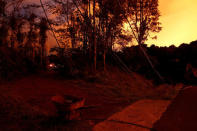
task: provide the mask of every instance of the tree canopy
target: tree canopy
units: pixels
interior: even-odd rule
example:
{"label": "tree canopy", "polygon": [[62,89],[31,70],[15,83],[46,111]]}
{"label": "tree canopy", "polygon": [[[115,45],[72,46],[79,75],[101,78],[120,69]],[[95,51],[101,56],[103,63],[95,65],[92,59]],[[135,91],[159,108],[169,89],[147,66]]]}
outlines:
{"label": "tree canopy", "polygon": [[[0,28],[1,32],[0,43],[6,45],[13,47],[23,47],[24,51],[25,52],[34,59],[34,54],[41,54],[41,60],[46,49],[47,30],[51,30],[55,32],[54,36],[57,37],[57,44],[61,43],[60,48],[62,48],[66,51],[78,48],[84,52],[84,54],[89,55],[90,60],[94,64],[95,70],[97,65],[96,61],[97,57],[102,56],[104,68],[105,68],[106,54],[110,53],[120,45],[123,47],[137,39],[138,44],[144,44],[147,39],[153,33],[158,33],[161,29],[159,19],[158,0],[86,0],[54,0],[42,2],[41,0],[41,6],[37,3],[24,4],[24,0],[10,1],[0,0],[1,6],[0,14],[1,20]],[[131,28],[130,32],[125,33],[123,26],[126,22]],[[38,8],[42,13],[38,14],[38,12]],[[47,12],[46,16],[39,14],[43,14]],[[60,54],[66,54],[65,52]],[[50,18],[46,17],[50,16]]]}

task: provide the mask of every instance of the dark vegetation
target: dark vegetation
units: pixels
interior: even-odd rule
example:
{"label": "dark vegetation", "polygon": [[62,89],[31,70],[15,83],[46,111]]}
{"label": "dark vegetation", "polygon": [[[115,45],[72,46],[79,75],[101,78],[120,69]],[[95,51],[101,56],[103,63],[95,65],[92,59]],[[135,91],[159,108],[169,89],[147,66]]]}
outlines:
{"label": "dark vegetation", "polygon": [[[84,71],[94,74],[99,71],[107,71],[107,64],[113,65],[112,60],[123,64],[123,63],[114,51],[118,45],[123,47],[129,43],[137,41],[140,47],[141,47],[151,33],[158,33],[161,29],[159,20],[158,1],[156,0],[146,1],[138,0],[140,1],[125,0],[120,2],[119,0],[114,1],[78,0],[79,1],[71,0],[55,0],[37,3],[27,3],[22,0],[13,1],[15,0],[4,1],[6,0],[0,0],[1,7],[0,18],[0,46],[5,49],[3,56],[5,56],[7,50],[17,54],[19,59],[24,62],[18,63],[26,70],[30,70],[33,72],[38,69],[46,69],[48,62],[47,53],[48,53],[47,49],[48,43],[46,43],[49,35],[49,31],[52,32],[54,38],[55,38],[57,46],[51,49],[51,52],[56,52],[58,65],[61,74],[68,76],[74,76],[79,72],[82,76]],[[136,26],[133,26],[134,30],[132,34],[124,31],[123,26],[126,21],[132,26],[128,19]],[[2,73],[4,77],[8,77],[10,73]],[[48,18],[50,13],[55,18]],[[149,59],[148,63],[152,65],[152,62]],[[146,53],[144,52],[146,59],[148,58]],[[152,66],[153,72],[156,69]],[[124,64],[124,68],[128,69]],[[17,63],[19,60],[15,59]],[[11,69],[10,72],[14,74]],[[2,64],[2,70],[4,68]],[[25,67],[26,65],[31,67]]]}
{"label": "dark vegetation", "polygon": [[[177,93],[176,86],[171,86],[178,83],[191,84],[196,84],[195,80],[197,76],[197,62],[195,58],[197,51],[197,41],[193,42],[188,45],[184,44],[178,47],[159,47],[155,46],[147,47],[145,44],[149,35],[157,33],[161,30],[161,24],[159,21],[158,0],[120,0],[102,0],[53,0],[39,3],[26,3],[22,0],[0,0],[0,81],[12,80],[17,78],[17,81],[11,81],[6,84],[0,84],[0,92],[5,92],[0,95],[0,115],[7,120],[0,119],[0,124],[6,127],[13,125],[10,129],[23,126],[26,130],[33,126],[34,129],[49,129],[51,124],[54,130],[62,129],[71,130],[72,122],[70,126],[59,123],[50,116],[46,109],[52,109],[47,104],[55,93],[64,94],[70,94],[87,98],[87,105],[93,105],[99,103],[103,110],[96,109],[105,119],[119,110],[112,107],[119,107],[122,103],[126,105],[120,107],[121,109],[125,106],[137,100],[146,98],[153,99],[172,99]],[[47,40],[51,32],[56,41],[56,47],[50,47],[50,52],[46,51],[50,44]],[[125,32],[123,28],[124,23],[129,23],[134,32]],[[88,121],[82,123],[85,131],[91,126]],[[94,109],[89,114],[85,112],[88,117],[95,115]],[[137,46],[127,47],[130,42],[139,45]],[[48,66],[54,62],[54,68]],[[53,18],[47,18],[51,14]],[[102,111],[108,112],[102,115]],[[40,108],[46,105],[45,109]],[[45,17],[43,12],[47,12]],[[81,126],[75,128],[79,130]],[[153,39],[157,36],[151,36]],[[28,78],[24,78],[27,74]],[[21,75],[22,79],[18,79]],[[128,19],[133,23],[131,24]]]}
{"label": "dark vegetation", "polygon": [[[179,82],[187,84],[195,84],[195,78],[196,78],[194,69],[197,67],[197,61],[195,57],[197,50],[197,42],[195,41],[188,44],[183,44],[178,47],[173,46],[167,47],[158,47],[154,45],[150,47],[145,47],[155,66],[162,75],[165,78],[166,82],[173,83],[179,83]],[[39,66],[34,63],[27,57],[25,57],[15,50],[7,47],[0,47],[1,65],[1,79],[8,79],[6,80],[12,79],[16,76],[21,76],[25,74],[34,73],[38,70]],[[88,63],[88,55],[84,55],[82,50],[78,49],[72,51],[72,56],[69,57],[56,55],[49,55],[49,62],[54,63],[60,67],[56,69],[61,75],[66,76],[72,78],[82,77],[89,74],[87,73],[92,71],[87,69],[89,68]],[[121,59],[131,71],[139,73],[143,75],[149,79],[153,79],[159,81],[156,75],[152,70],[138,46],[129,47],[125,48],[120,52],[114,52],[114,54],[118,55]],[[123,67],[125,66],[116,59],[113,54],[107,54],[107,62],[108,68],[112,67],[116,67],[123,71],[127,73]],[[98,63],[100,62],[102,65],[102,56],[98,56]],[[103,69],[98,69],[101,71]]]}
{"label": "dark vegetation", "polygon": [[[32,73],[42,70],[46,70],[49,63],[55,63],[57,72],[68,78],[81,78],[90,75],[95,77],[97,73],[108,71],[111,67],[115,67],[127,73],[137,72],[143,75],[147,78],[155,81],[155,83],[161,83],[165,82],[172,83],[182,82],[186,84],[195,84],[195,71],[196,63],[195,59],[196,41],[189,44],[183,44],[178,47],[171,46],[169,47],[160,47],[154,46],[148,47],[144,44],[150,34],[158,33],[161,29],[159,21],[158,1],[140,1],[124,0],[121,5],[119,0],[111,1],[82,0],[76,1],[70,1],[66,0],[62,1],[56,0],[39,4],[31,3],[25,3],[25,1],[9,1],[1,0],[0,25],[0,51],[1,58],[0,73],[1,79],[10,79],[17,75]],[[53,33],[57,46],[50,49],[50,53],[55,55],[48,55],[47,46],[49,46],[47,39],[49,35],[49,31]],[[128,23],[132,30],[131,32],[125,32],[123,28],[124,23]],[[136,43],[137,42],[138,46],[127,47],[128,43]],[[55,16],[52,20],[47,17],[49,13]],[[46,13],[45,16],[39,14],[39,10]],[[156,36],[151,37],[156,39]]]}
{"label": "dark vegetation", "polygon": [[[146,45],[144,45],[144,47],[147,51],[153,62],[155,67],[161,74],[164,78],[165,78],[166,82],[173,83],[179,83],[179,82],[187,84],[196,84],[195,80],[196,76],[195,72],[197,65],[197,61],[195,57],[197,54],[197,41],[194,41],[189,44],[182,44],[178,47],[173,46],[173,45],[169,47],[158,47],[154,45],[150,47],[146,47]],[[157,79],[155,74],[154,73],[151,69],[149,65],[145,60],[144,56],[143,55],[140,51],[139,46],[133,46],[135,47],[130,47],[123,49],[123,51],[119,53],[121,57],[128,66],[134,71],[144,75],[149,79]]]}
{"label": "dark vegetation", "polygon": [[[178,47],[173,46],[167,47],[160,47],[153,45],[150,47],[143,45],[155,67],[161,74],[164,78],[167,83],[172,84],[179,83],[192,84],[196,84],[195,80],[196,76],[195,71],[197,67],[197,61],[195,57],[197,54],[197,41],[194,41],[189,44],[182,44]],[[116,67],[126,73],[130,73],[130,71],[138,73],[145,76],[148,79],[153,80],[157,83],[161,83],[161,82],[148,63],[144,55],[141,51],[139,46],[133,46],[131,47],[127,47],[122,49],[122,51],[108,53],[106,56],[108,68],[112,67]],[[88,65],[85,64],[88,63],[88,56],[84,55],[83,54],[82,50],[78,49],[78,50],[73,51],[72,58],[72,63],[66,62],[66,60],[69,61],[69,58],[64,58],[64,62],[60,61],[62,59],[54,55],[49,56],[51,62],[62,65],[66,65],[65,68],[67,72],[64,74],[69,74],[68,71],[69,70],[71,74],[69,75],[73,75],[71,70],[75,70],[75,76],[79,75],[80,76],[84,74],[87,70]],[[98,63],[100,62],[102,65],[102,56],[98,56]],[[80,59],[76,56],[81,56]],[[124,68],[127,66],[128,70]],[[61,68],[62,69],[60,72],[65,69]],[[78,65],[80,66],[73,66]],[[70,63],[68,64],[65,63]]]}
{"label": "dark vegetation", "polygon": [[36,65],[30,60],[26,57],[21,54],[15,50],[7,47],[0,47],[0,58],[1,56],[0,63],[0,80],[10,80],[14,79],[18,77],[23,77],[25,75],[32,74],[30,73],[35,73],[38,65]]}

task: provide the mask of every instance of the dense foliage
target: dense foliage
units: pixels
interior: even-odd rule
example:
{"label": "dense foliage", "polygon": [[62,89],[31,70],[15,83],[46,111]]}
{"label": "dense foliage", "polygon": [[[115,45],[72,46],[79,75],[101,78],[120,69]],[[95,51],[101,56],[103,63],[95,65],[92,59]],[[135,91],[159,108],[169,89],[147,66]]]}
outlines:
{"label": "dense foliage", "polygon": [[[182,44],[178,47],[173,46],[173,45],[169,47],[160,47],[153,45],[151,47],[147,47],[145,44],[144,47],[147,51],[156,68],[168,82],[182,82],[196,84],[195,79],[197,78],[196,75],[197,61],[195,56],[197,55],[197,41],[194,41],[189,44]],[[155,78],[156,75],[154,73],[151,69],[144,57],[139,48],[141,48],[138,46],[135,46],[123,49],[123,51],[119,53],[120,56],[124,61],[132,70],[140,73],[145,75],[149,78]]]}

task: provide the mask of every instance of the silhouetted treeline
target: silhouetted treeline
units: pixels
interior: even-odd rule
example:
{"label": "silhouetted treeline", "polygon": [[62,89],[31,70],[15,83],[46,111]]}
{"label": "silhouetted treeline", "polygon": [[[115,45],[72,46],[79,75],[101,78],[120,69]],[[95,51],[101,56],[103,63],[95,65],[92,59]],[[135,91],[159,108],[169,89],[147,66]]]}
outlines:
{"label": "silhouetted treeline", "polygon": [[[173,46],[173,45],[169,47],[160,47],[153,45],[150,48],[145,45],[142,47],[146,50],[150,57],[155,67],[168,82],[176,82],[195,83],[195,79],[197,78],[195,75],[195,70],[197,66],[197,57],[196,59],[197,53],[197,41],[194,41],[189,44],[182,44],[178,47]],[[119,54],[124,62],[131,68],[131,70],[138,72],[145,75],[149,78],[155,78],[156,76],[152,70],[151,69],[145,58],[139,48],[139,46],[134,46],[132,47],[124,48]]]}
{"label": "silhouetted treeline", "polygon": [[[144,43],[151,32],[158,33],[161,29],[159,18],[160,16],[158,8],[158,0],[145,0],[147,1],[139,0],[86,0],[66,0],[38,1],[41,3],[27,2],[24,0],[0,0],[0,46],[3,46],[11,48],[21,53],[34,63],[39,64],[44,67],[46,67],[47,48],[46,50],[47,43],[48,31],[52,32],[53,36],[56,40],[61,58],[66,68],[67,67],[80,66],[79,62],[78,64],[69,64],[76,60],[73,57],[73,51],[78,49],[82,50],[86,57],[86,65],[88,64],[90,68],[96,72],[98,68],[102,67],[105,71],[107,61],[106,60],[106,54],[110,54],[116,45],[126,46],[130,41],[137,40],[140,45]],[[133,30],[133,33],[129,33],[123,30],[124,23],[130,23],[131,21],[134,23],[130,25]],[[70,60],[66,61],[68,57]],[[102,58],[102,64],[100,62]]]}
{"label": "silhouetted treeline", "polygon": [[41,7],[38,5],[29,3],[25,3],[25,0],[0,0],[0,9],[1,7],[0,14],[0,47],[3,47],[10,48],[10,50],[14,50],[20,54],[18,55],[21,55],[27,58],[31,61],[36,64],[41,64],[39,65],[45,66],[46,60],[47,51],[46,48],[47,32],[49,28],[48,25],[46,18],[41,15],[38,15],[38,11],[37,10]]}
{"label": "silhouetted treeline", "polygon": [[[105,71],[107,61],[106,60],[107,55],[113,50],[116,45],[125,46],[131,41],[137,40],[138,45],[142,44],[146,41],[148,36],[150,36],[151,32],[158,33],[161,29],[161,24],[159,21],[160,14],[158,8],[158,0],[100,0],[53,0],[46,3],[51,13],[57,16],[56,24],[61,25],[60,29],[56,30],[59,40],[62,49],[64,47],[66,51],[74,49],[81,47],[86,55],[89,55],[89,60],[92,64],[91,68],[96,72],[97,68],[100,68],[97,58],[101,58],[103,61],[102,66]],[[126,31],[122,28],[125,24],[129,24],[133,31]]]}
{"label": "silhouetted treeline", "polygon": [[43,68],[46,64],[46,54],[47,56],[46,43],[47,38],[48,24],[46,18],[41,15],[38,15],[38,12],[36,10],[40,8],[40,6],[32,3],[25,3],[25,0],[0,0],[0,57],[0,78],[8,79],[16,77],[20,74],[30,73],[35,71],[37,67]]}

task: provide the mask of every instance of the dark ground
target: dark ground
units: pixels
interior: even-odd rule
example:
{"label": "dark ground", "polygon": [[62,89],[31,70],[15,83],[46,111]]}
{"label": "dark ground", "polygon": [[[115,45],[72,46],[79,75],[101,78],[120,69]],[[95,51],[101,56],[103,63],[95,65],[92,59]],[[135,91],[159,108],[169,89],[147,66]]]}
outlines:
{"label": "dark ground", "polygon": [[197,129],[197,106],[196,102],[197,98],[197,87],[195,86],[190,86],[192,87],[188,87],[183,90],[181,90],[178,96],[173,100],[171,105],[168,107],[166,111],[163,115],[160,120],[155,123],[154,128],[157,131],[196,131]]}
{"label": "dark ground", "polygon": [[[106,119],[113,114],[120,111],[129,105],[138,100],[143,99],[171,99],[175,96],[177,92],[175,87],[171,85],[161,85],[156,88],[152,81],[148,80],[141,76],[136,74],[129,75],[116,70],[100,75],[93,83],[90,78],[82,79],[75,79],[67,80],[63,78],[57,77],[54,74],[44,73],[39,74],[17,79],[0,85],[0,92],[1,90],[0,99],[0,125],[1,129],[6,130],[53,130],[86,131],[91,129],[97,123]],[[76,120],[68,122],[63,121],[55,119],[56,113],[56,109],[51,101],[51,97],[55,95],[69,95],[86,98],[85,109],[81,110],[81,120]]]}

